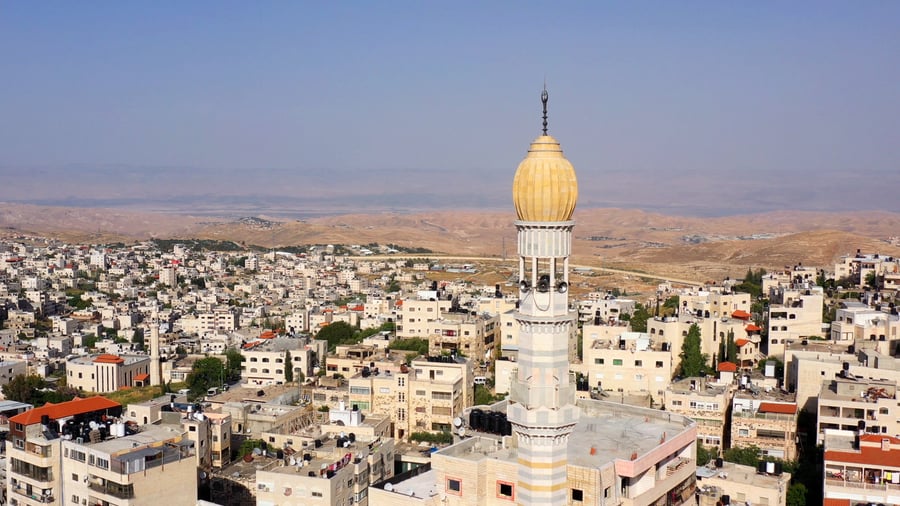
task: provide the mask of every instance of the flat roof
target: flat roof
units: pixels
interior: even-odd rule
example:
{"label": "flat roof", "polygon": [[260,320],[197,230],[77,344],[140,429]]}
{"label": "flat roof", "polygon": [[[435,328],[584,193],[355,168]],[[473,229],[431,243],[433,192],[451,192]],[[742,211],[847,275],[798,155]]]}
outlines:
{"label": "flat roof", "polygon": [[[568,464],[598,469],[617,460],[631,460],[632,452],[642,455],[659,446],[664,434],[673,437],[685,430],[693,422],[679,414],[603,401],[580,399],[576,404],[581,410],[581,417],[569,438],[568,447]],[[480,460],[485,457],[516,461],[518,457],[516,447],[503,448],[496,436],[486,436],[474,437],[440,451],[444,455],[473,460]],[[591,454],[592,447],[595,451]]]}

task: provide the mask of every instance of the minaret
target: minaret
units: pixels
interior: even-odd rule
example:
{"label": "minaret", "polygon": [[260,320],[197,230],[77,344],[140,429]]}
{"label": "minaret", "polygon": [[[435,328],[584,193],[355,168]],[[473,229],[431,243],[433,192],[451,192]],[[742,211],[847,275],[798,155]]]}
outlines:
{"label": "minaret", "polygon": [[547,131],[547,110],[548,94],[545,86],[541,97],[543,105],[543,134],[532,143],[527,155],[518,167],[513,184],[513,196],[518,218],[516,222],[519,263],[519,307],[515,314],[520,330],[517,374],[512,380],[508,417],[518,438],[518,503],[525,505],[567,504],[567,440],[577,422],[580,413],[575,405],[575,387],[569,380],[569,337],[574,323],[568,308],[569,257],[574,223],[571,219],[577,199],[577,182],[573,166],[564,156],[559,144]]}
{"label": "minaret", "polygon": [[150,356],[151,360],[150,369],[150,385],[162,385],[162,375],[160,355],[160,347],[159,324],[158,314],[155,311],[150,323]]}

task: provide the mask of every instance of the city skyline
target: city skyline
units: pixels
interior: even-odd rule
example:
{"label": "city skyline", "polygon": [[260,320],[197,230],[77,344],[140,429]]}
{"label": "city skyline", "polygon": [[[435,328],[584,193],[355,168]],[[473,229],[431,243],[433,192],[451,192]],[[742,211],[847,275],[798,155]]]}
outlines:
{"label": "city skyline", "polygon": [[0,19],[0,43],[9,50],[0,63],[4,93],[0,94],[0,174],[7,183],[0,190],[0,201],[92,206],[191,207],[194,203],[271,202],[273,197],[293,199],[298,208],[334,208],[337,202],[358,198],[361,210],[414,210],[451,207],[509,209],[509,183],[523,139],[540,134],[540,89],[545,78],[550,92],[550,133],[562,139],[566,156],[582,169],[583,207],[637,207],[680,214],[718,215],[781,209],[846,210],[881,208],[900,212],[890,190],[900,185],[900,149],[892,139],[900,117],[900,91],[896,90],[897,5],[886,2],[850,6],[834,2],[741,5],[644,3],[639,5],[571,4],[555,9],[543,4],[365,5],[249,5],[198,2],[186,5],[32,4],[11,2]]}

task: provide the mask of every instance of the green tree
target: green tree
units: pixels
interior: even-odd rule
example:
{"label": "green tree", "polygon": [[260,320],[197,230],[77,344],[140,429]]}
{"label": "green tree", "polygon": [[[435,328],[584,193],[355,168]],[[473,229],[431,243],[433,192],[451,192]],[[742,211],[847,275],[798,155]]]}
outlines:
{"label": "green tree", "polygon": [[41,399],[39,390],[45,386],[45,382],[40,376],[34,375],[17,375],[10,382],[2,386],[2,391],[6,399],[30,404],[37,405]]}
{"label": "green tree", "polygon": [[760,449],[754,445],[744,447],[733,447],[724,451],[723,456],[724,460],[735,463],[752,467],[756,467],[760,459]]}
{"label": "green tree", "polygon": [[186,382],[190,390],[189,397],[192,399],[203,397],[210,388],[220,386],[224,380],[225,374],[225,366],[222,361],[215,357],[207,357],[196,361],[193,365],[192,370],[188,375]]}
{"label": "green tree", "polygon": [[801,483],[794,483],[789,486],[787,493],[786,500],[786,506],[805,506],[807,503],[807,487]]}
{"label": "green tree", "polygon": [[138,350],[145,350],[145,339],[143,329],[136,329],[132,339],[132,343],[136,346]]}
{"label": "green tree", "polygon": [[718,449],[714,447],[707,448],[698,440],[696,444],[696,463],[698,467],[706,465],[709,461],[716,457],[718,453]]}
{"label": "green tree", "polygon": [[701,353],[700,327],[696,324],[692,324],[684,340],[680,356],[681,360],[681,367],[682,375],[686,377],[691,377],[700,376],[707,371],[708,356]]}
{"label": "green tree", "polygon": [[733,363],[737,363],[737,346],[735,340],[735,336],[733,330],[729,330],[727,335],[726,348],[726,360]]}
{"label": "green tree", "polygon": [[289,350],[286,350],[284,359],[285,363],[284,375],[285,383],[291,383],[293,380],[293,364],[291,354]]}
{"label": "green tree", "polygon": [[649,311],[641,303],[637,303],[631,317],[630,322],[631,330],[635,332],[647,332],[647,321],[651,316]]}
{"label": "green tree", "polygon": [[226,377],[228,381],[235,381],[239,380],[241,376],[243,357],[239,350],[232,347],[225,350],[226,362]]}
{"label": "green tree", "polygon": [[349,323],[342,321],[333,322],[321,329],[318,333],[316,337],[327,341],[329,350],[333,350],[337,345],[354,343],[354,329]]}
{"label": "green tree", "polygon": [[725,340],[721,340],[719,343],[717,359],[719,363],[727,361],[726,344]]}
{"label": "green tree", "polygon": [[474,401],[475,405],[489,405],[503,398],[503,396],[497,396],[493,395],[489,389],[484,385],[476,385],[475,388]]}
{"label": "green tree", "polygon": [[390,349],[400,350],[415,351],[420,355],[428,355],[429,343],[427,339],[415,338],[410,338],[406,339],[399,339],[395,341],[390,345]]}

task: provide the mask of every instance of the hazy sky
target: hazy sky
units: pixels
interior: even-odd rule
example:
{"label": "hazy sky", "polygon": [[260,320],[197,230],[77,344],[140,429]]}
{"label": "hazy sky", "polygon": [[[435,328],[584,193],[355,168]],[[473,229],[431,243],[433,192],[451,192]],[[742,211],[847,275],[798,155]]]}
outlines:
{"label": "hazy sky", "polygon": [[146,182],[159,170],[178,188],[178,174],[221,174],[229,191],[239,196],[257,168],[275,188],[281,174],[303,175],[327,170],[345,176],[356,171],[460,171],[458,185],[480,191],[476,175],[489,172],[507,193],[513,171],[540,128],[540,91],[545,75],[550,91],[550,130],[562,143],[584,187],[596,193],[598,203],[616,203],[615,192],[602,193],[626,180],[633,195],[662,195],[679,180],[704,189],[684,198],[697,199],[716,186],[778,185],[776,206],[795,190],[823,208],[838,198],[844,207],[869,209],[880,205],[845,193],[848,180],[892,196],[896,208],[900,169],[900,1],[831,2],[355,2],[40,2],[3,0],[0,15],[0,199],[19,200],[29,183],[59,174],[128,171]]}

